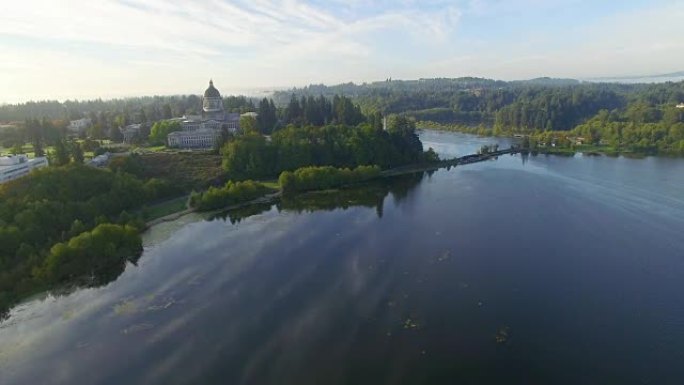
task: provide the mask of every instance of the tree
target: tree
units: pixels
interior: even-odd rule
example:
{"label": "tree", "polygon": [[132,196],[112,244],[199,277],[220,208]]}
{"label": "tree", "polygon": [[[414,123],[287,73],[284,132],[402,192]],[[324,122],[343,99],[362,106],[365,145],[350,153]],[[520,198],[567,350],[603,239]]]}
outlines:
{"label": "tree", "polygon": [[273,151],[266,141],[264,137],[258,134],[248,133],[225,144],[222,151],[224,157],[223,162],[224,169],[226,170],[231,178],[239,179],[263,177],[274,175],[274,162]]}
{"label": "tree", "polygon": [[259,132],[263,134],[270,134],[273,130],[277,122],[277,112],[273,100],[269,100],[265,98],[259,102],[257,120],[257,124]]}
{"label": "tree", "polygon": [[141,123],[145,123],[148,121],[147,116],[144,109],[142,107],[139,109],[138,118],[138,122]]}
{"label": "tree", "polygon": [[257,121],[258,120],[251,116],[241,116],[239,124],[240,128],[240,130],[244,133],[259,133],[259,131]]}
{"label": "tree", "polygon": [[150,131],[149,138],[150,143],[160,145],[166,143],[167,137],[171,132],[173,132],[182,130],[182,127],[180,123],[176,121],[170,121],[165,121],[156,122],[153,126]]}
{"label": "tree", "polygon": [[25,128],[28,136],[32,144],[35,157],[45,156],[44,147],[44,141],[45,141],[43,129],[39,121],[34,119],[29,120],[27,119],[25,123]]}
{"label": "tree", "polygon": [[89,138],[96,139],[102,139],[105,137],[103,127],[101,123],[97,122],[96,122],[90,126],[87,130],[87,135]]}
{"label": "tree", "polygon": [[19,143],[15,143],[10,150],[10,153],[14,155],[20,154],[24,154],[23,146]]}
{"label": "tree", "polygon": [[377,111],[373,113],[372,118],[372,128],[377,131],[379,131],[383,130],[383,119],[382,114],[378,111]]}
{"label": "tree", "polygon": [[167,103],[163,105],[162,116],[163,119],[170,119],[174,116],[173,115],[170,104]]}
{"label": "tree", "polygon": [[54,150],[51,155],[51,164],[55,166],[62,166],[68,164],[70,161],[70,154],[67,148],[66,144],[62,138],[56,142],[54,146]]}
{"label": "tree", "polygon": [[405,135],[414,134],[416,126],[414,121],[410,119],[403,115],[393,115],[389,117],[388,128],[388,132],[393,133],[400,135]]}
{"label": "tree", "polygon": [[83,150],[81,146],[78,142],[74,141],[71,144],[71,154],[74,162],[79,164],[83,164],[84,160],[84,154]]}
{"label": "tree", "polygon": [[122,271],[127,260],[136,260],[142,252],[142,240],[135,227],[110,224],[101,224],[89,232],[84,232],[72,238],[67,242],[54,245],[45,260],[43,267],[45,276],[52,282],[62,282],[68,279],[88,274],[88,273],[106,276],[112,268]]}
{"label": "tree", "polygon": [[298,125],[302,123],[302,110],[298,98],[293,93],[290,101],[286,109],[286,123]]}

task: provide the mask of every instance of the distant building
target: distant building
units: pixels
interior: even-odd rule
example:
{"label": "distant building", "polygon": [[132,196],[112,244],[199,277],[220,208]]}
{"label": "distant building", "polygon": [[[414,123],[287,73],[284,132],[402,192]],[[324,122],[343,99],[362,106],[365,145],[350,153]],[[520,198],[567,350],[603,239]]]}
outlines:
{"label": "distant building", "polygon": [[239,129],[239,124],[240,114],[236,113],[226,113],[224,109],[222,97],[219,92],[214,86],[210,79],[209,86],[205,91],[202,100],[202,116],[184,116],[181,122],[182,131],[170,133],[167,137],[167,143],[169,147],[200,148],[209,148],[214,146],[221,136],[222,131],[236,133]]}
{"label": "distant building", "polygon": [[254,112],[248,112],[241,114],[240,117],[250,117],[256,119],[258,117],[258,113]]}
{"label": "distant building", "polygon": [[207,128],[190,131],[178,131],[170,133],[167,138],[168,144],[169,147],[192,148],[208,148],[213,147],[221,136],[221,131]]}
{"label": "distant building", "polygon": [[72,133],[79,134],[83,133],[87,129],[92,125],[92,123],[91,119],[87,118],[81,118],[83,119],[74,120],[70,121],[69,125],[67,127],[68,131]]}
{"label": "distant building", "polygon": [[140,124],[132,124],[125,127],[119,129],[123,136],[123,142],[129,144],[133,143],[136,138],[139,137],[142,125]]}
{"label": "distant building", "polygon": [[676,105],[676,108],[684,108],[684,103],[680,103]]}
{"label": "distant building", "polygon": [[48,166],[47,158],[41,157],[30,159],[25,155],[14,155],[12,156],[8,156],[0,157],[0,184],[12,180],[28,175],[30,171],[34,169]]}
{"label": "distant building", "polygon": [[96,167],[105,167],[109,162],[111,158],[111,153],[107,152],[106,153],[96,156],[90,160],[88,164],[91,166]]}

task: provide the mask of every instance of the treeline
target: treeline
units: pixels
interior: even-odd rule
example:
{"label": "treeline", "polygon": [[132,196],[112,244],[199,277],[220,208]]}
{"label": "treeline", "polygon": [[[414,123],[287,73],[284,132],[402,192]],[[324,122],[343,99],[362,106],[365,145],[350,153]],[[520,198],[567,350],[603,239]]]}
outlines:
{"label": "treeline", "polygon": [[[199,114],[201,110],[201,97],[197,95],[183,95],[181,96],[159,96],[104,100],[100,99],[80,101],[34,101],[16,104],[0,105],[0,121],[22,121],[26,119],[46,118],[51,119],[74,120],[82,118],[90,118],[98,121],[102,121],[100,113],[107,113],[102,118],[114,120],[118,118],[124,121],[128,124],[150,122],[190,114]],[[256,110],[255,99],[244,96],[228,96],[223,98],[224,108],[229,112],[235,112],[242,113]]]}
{"label": "treeline", "polygon": [[661,153],[666,154],[684,154],[684,108],[678,108],[671,106],[656,108],[650,107],[644,103],[634,103],[624,112],[602,110],[588,121],[576,127],[567,134],[548,131],[532,134],[532,140],[538,143],[552,143],[560,147],[573,147],[580,144],[609,147],[610,151],[617,152]]}
{"label": "treeline", "polygon": [[495,115],[495,123],[497,127],[519,131],[540,129],[541,130],[569,130],[603,109],[611,110],[625,106],[624,98],[612,90],[599,87],[577,86],[578,87],[527,89],[518,95],[513,103],[499,109]]}
{"label": "treeline", "polygon": [[141,237],[138,228],[130,225],[100,224],[91,231],[84,232],[72,238],[67,242],[57,243],[50,250],[41,269],[37,275],[46,281],[53,283],[68,282],[83,277],[84,273],[88,273],[97,278],[106,282],[120,274],[123,270],[127,261],[136,263],[143,250]]}
{"label": "treeline", "polygon": [[206,211],[219,209],[238,204],[248,202],[265,195],[274,192],[274,190],[261,183],[250,180],[234,182],[229,180],[223,187],[211,187],[207,190],[203,192],[194,192],[190,195],[189,202],[190,206],[200,211]]}
{"label": "treeline", "polygon": [[286,125],[292,124],[298,126],[321,126],[329,124],[351,125],[354,126],[366,121],[366,117],[361,111],[360,107],[352,102],[351,99],[344,96],[336,95],[328,99],[321,95],[316,98],[312,96],[298,98],[293,94],[283,113],[283,123]]}
{"label": "treeline", "polygon": [[[420,172],[386,178],[365,183],[361,186],[357,186],[348,189],[344,188],[333,191],[322,192],[315,194],[284,194],[274,203],[278,211],[311,212],[322,210],[329,211],[361,206],[375,209],[379,218],[383,213],[385,200],[388,195],[392,195],[394,204],[400,204],[408,196],[409,192],[417,186],[423,178],[426,173]],[[221,212],[213,217],[231,221],[233,225],[251,216],[258,215],[273,209],[274,204],[271,202],[259,203]]]}
{"label": "treeline", "polygon": [[241,128],[245,131],[256,131],[264,135],[268,135],[288,125],[301,126],[321,126],[330,124],[357,125],[367,120],[366,116],[362,113],[360,107],[352,102],[350,98],[337,95],[328,99],[321,95],[317,97],[313,96],[298,98],[293,95],[284,107],[278,109],[272,99],[265,98],[260,101],[256,110],[257,114],[256,120],[252,122],[241,119]]}
{"label": "treeline", "polygon": [[[121,128],[131,124],[141,124],[139,135],[131,140],[136,143],[147,143],[157,145],[165,143],[167,134],[180,129],[180,123],[170,119],[187,114],[200,114],[201,99],[194,97],[182,97],[177,102],[180,107],[172,107],[167,98],[155,98],[126,99],[126,103],[116,100],[108,102],[65,102],[61,115],[53,113],[53,102],[26,103],[32,107],[23,109],[18,106],[4,106],[0,107],[10,109],[15,108],[25,113],[17,113],[16,116],[30,116],[20,124],[0,129],[0,145],[6,148],[19,147],[30,141],[37,150],[53,145],[59,140],[68,136],[67,126],[72,119],[89,118],[92,124],[78,136],[94,140],[108,139],[120,143],[123,139]],[[356,125],[367,120],[360,107],[349,98],[337,95],[329,98],[321,96],[315,97],[291,98],[290,102],[278,107],[272,99],[264,98],[256,103],[252,99],[241,96],[230,96],[222,98],[227,112],[256,112],[256,118],[248,117],[241,119],[241,125],[248,131],[253,131],[268,135],[288,125],[303,126],[321,126],[331,124]],[[139,103],[154,103],[150,105],[139,106]],[[193,108],[187,107],[189,103],[195,103]],[[3,121],[1,112],[0,121]]]}
{"label": "treeline", "polygon": [[166,143],[168,134],[173,133],[171,132],[181,131],[182,129],[180,122],[176,121],[168,120],[156,122],[151,128],[150,133],[148,139],[150,144],[157,145],[162,145]]}
{"label": "treeline", "polygon": [[282,172],[279,178],[279,183],[283,193],[290,193],[314,190],[323,190],[346,185],[358,183],[374,179],[380,176],[380,168],[377,166],[359,166],[353,169],[345,168],[337,168],[329,166],[321,167],[305,167],[297,169],[293,172],[287,171]]}
{"label": "treeline", "polygon": [[540,132],[546,130],[561,131],[582,130],[581,125],[590,124],[596,132],[595,120],[600,111],[607,110],[612,117],[613,126],[601,128],[605,139],[621,130],[626,132],[623,146],[666,149],[676,148],[678,128],[673,126],[682,121],[672,111],[677,104],[684,103],[684,82],[651,84],[583,83],[569,79],[552,79],[544,78],[525,81],[506,82],[474,78],[453,79],[424,79],[413,81],[401,81],[391,80],[360,85],[344,84],[330,87],[319,85],[275,93],[276,102],[284,103],[286,97],[307,98],[312,95],[347,95],[367,113],[374,111],[384,114],[401,113],[420,121],[428,121],[453,127],[468,127],[468,131],[484,131],[474,127],[482,126],[495,132]]}
{"label": "treeline", "polygon": [[66,242],[102,224],[111,223],[141,228],[145,225],[141,217],[131,214],[145,204],[173,194],[176,190],[167,183],[155,179],[143,182],[131,175],[73,164],[65,167],[53,167],[36,170],[29,175],[0,185],[0,309],[26,295],[54,283],[55,277],[64,277],[64,271],[68,271],[68,276],[92,274],[98,262],[96,253],[92,254],[91,263],[84,264],[77,269],[74,265],[59,273],[46,265],[54,244]]}
{"label": "treeline", "polygon": [[356,167],[362,165],[377,165],[382,168],[394,167],[424,161],[422,144],[415,132],[415,123],[404,117],[398,116],[391,118],[386,131],[367,123],[355,127],[351,126],[333,125],[320,127],[308,126],[303,127],[289,126],[273,133],[270,140],[255,134],[246,134],[226,143],[222,150],[224,167],[231,179],[251,179],[277,176],[283,171],[296,169],[307,166]]}

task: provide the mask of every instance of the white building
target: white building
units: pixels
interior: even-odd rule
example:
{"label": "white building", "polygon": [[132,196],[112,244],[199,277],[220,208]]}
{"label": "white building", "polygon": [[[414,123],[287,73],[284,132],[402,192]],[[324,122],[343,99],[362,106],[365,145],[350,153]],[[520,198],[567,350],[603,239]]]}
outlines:
{"label": "white building", "polygon": [[167,138],[169,148],[170,147],[193,148],[209,148],[214,146],[221,135],[221,131],[212,129],[197,129],[199,130],[187,131],[178,131],[170,133]]}
{"label": "white building", "polygon": [[109,162],[111,157],[111,153],[107,152],[103,154],[96,156],[90,160],[88,164],[94,167],[105,167]]}
{"label": "white building", "polygon": [[22,177],[29,174],[34,169],[48,166],[47,158],[41,157],[30,159],[25,155],[14,155],[12,156],[8,156],[0,157],[0,184],[12,180]]}
{"label": "white building", "polygon": [[220,137],[223,130],[234,133],[239,130],[239,124],[240,114],[236,113],[227,113],[224,111],[223,100],[218,90],[214,87],[213,82],[210,80],[209,86],[205,92],[202,101],[202,116],[184,116],[181,121],[181,126],[183,131],[170,133],[167,137],[168,147],[210,148],[214,146]]}
{"label": "white building", "polygon": [[684,103],[680,103],[675,106],[678,108],[684,108]]}
{"label": "white building", "polygon": [[74,133],[83,133],[86,129],[90,127],[92,123],[91,119],[87,118],[81,118],[83,119],[74,120],[70,121],[69,125],[67,127],[68,131]]}
{"label": "white building", "polygon": [[133,124],[129,125],[125,126],[127,127],[120,128],[120,130],[123,136],[123,142],[129,144],[133,143],[133,142],[140,134],[140,133],[142,126],[141,124]]}

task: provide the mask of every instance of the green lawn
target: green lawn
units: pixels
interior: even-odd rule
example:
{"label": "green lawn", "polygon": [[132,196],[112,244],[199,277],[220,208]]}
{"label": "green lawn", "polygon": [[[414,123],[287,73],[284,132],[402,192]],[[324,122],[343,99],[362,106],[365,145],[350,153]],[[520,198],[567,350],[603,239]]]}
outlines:
{"label": "green lawn", "polygon": [[276,181],[275,179],[273,180],[258,181],[261,183],[267,187],[268,187],[275,190],[280,190],[280,186],[277,179]]}
{"label": "green lawn", "polygon": [[[28,155],[29,158],[33,158],[35,157],[32,145],[27,143],[22,146],[22,154]],[[9,155],[11,152],[12,148],[7,148],[0,146],[0,153],[3,156]],[[44,148],[46,155],[48,151],[53,151],[53,146],[49,146]]]}

